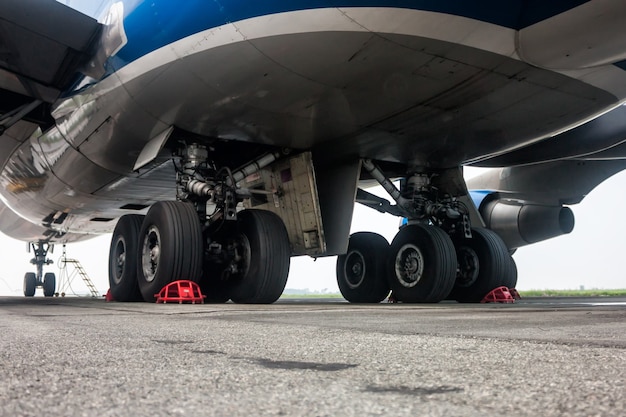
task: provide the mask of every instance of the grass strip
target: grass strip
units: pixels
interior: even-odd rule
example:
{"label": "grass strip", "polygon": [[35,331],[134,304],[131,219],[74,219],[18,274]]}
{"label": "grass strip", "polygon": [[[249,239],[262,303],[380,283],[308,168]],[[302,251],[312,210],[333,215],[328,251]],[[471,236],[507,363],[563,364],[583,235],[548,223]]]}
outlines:
{"label": "grass strip", "polygon": [[586,290],[536,290],[518,291],[522,297],[598,297],[596,296],[613,297],[626,296],[626,289],[590,289]]}
{"label": "grass strip", "polygon": [[[522,297],[626,297],[626,289],[589,289],[587,290],[532,290],[518,291]],[[329,299],[342,298],[341,294],[337,293],[317,294],[319,293],[304,293],[302,294],[284,294],[280,297],[283,299],[298,299],[302,298],[307,299]]]}

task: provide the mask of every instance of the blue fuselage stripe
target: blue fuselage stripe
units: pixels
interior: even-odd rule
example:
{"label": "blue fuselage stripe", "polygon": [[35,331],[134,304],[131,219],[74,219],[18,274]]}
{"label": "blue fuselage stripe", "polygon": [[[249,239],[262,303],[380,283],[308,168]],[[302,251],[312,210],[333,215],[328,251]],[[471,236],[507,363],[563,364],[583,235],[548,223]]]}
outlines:
{"label": "blue fuselage stripe", "polygon": [[154,50],[198,32],[245,19],[284,12],[323,8],[350,7],[386,7],[411,9],[445,13],[474,19],[514,29],[521,29],[585,3],[589,0],[436,0],[266,0],[260,1],[238,0],[187,0],[183,1],[163,0],[138,1],[134,0],[125,0],[125,18],[124,22],[128,43],[110,63],[109,73]]}

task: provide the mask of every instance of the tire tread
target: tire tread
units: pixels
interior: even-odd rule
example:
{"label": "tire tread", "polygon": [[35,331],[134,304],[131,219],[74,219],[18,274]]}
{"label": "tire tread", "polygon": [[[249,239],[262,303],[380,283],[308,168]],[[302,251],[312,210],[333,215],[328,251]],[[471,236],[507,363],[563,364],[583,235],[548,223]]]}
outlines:
{"label": "tire tread", "polygon": [[268,304],[275,302],[283,293],[288,278],[291,250],[289,239],[285,226],[281,218],[273,212],[262,210],[247,209],[239,213],[239,220],[240,232],[246,235],[250,244],[251,254],[250,266],[247,274],[233,286],[231,298],[234,302],[241,303]]}
{"label": "tire tread", "polygon": [[[347,254],[338,256],[336,266],[336,274],[338,286],[343,297],[348,301],[354,303],[379,303],[387,297],[390,291],[390,288],[385,274],[389,249],[389,243],[384,237],[378,234],[370,232],[358,232],[350,235]],[[356,288],[350,288],[346,280],[345,271],[345,264],[348,254],[355,249],[361,253],[365,262],[366,273],[362,285]]]}
{"label": "tire tread", "polygon": [[[400,301],[407,302],[436,303],[446,298],[452,289],[456,278],[457,259],[453,243],[447,233],[435,226],[409,225],[400,230],[392,242],[388,264],[388,271],[389,283],[395,298]],[[398,282],[395,272],[395,259],[400,248],[407,243],[412,243],[418,245],[426,257],[423,277],[424,281],[411,288],[405,288]]]}

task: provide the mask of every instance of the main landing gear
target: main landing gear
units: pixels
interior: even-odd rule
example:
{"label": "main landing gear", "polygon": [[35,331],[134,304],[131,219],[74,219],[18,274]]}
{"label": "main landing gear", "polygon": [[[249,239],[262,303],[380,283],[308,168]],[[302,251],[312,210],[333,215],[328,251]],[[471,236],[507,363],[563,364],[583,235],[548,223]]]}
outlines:
{"label": "main landing gear", "polygon": [[440,178],[435,185],[433,173],[414,172],[402,180],[400,190],[371,161],[365,160],[363,166],[373,178],[377,180],[398,204],[392,206],[388,201],[361,190],[357,194],[357,201],[378,210],[408,219],[390,244],[381,236],[373,233],[355,233],[350,238],[347,254],[337,258],[337,281],[342,294],[349,302],[376,303],[384,299],[391,290],[395,300],[410,303],[435,303],[449,298],[462,302],[478,302],[490,291],[499,286],[514,287],[517,280],[517,268],[505,244],[496,233],[488,229],[471,227],[468,208],[455,198],[441,190],[458,188],[460,173],[448,173],[448,178]]}
{"label": "main landing gear", "polygon": [[218,169],[209,159],[208,150],[203,146],[195,144],[180,148],[177,178],[178,201],[158,202],[151,207],[145,216],[127,215],[121,217],[113,233],[109,259],[109,279],[112,297],[118,301],[155,301],[155,296],[166,284],[178,280],[189,280],[199,283],[209,302],[225,302],[230,299],[238,303],[271,303],[277,300],[284,290],[289,270],[291,251],[288,235],[282,220],[272,212],[251,209],[238,212],[236,206],[244,198],[250,196],[250,191],[238,187],[237,183],[245,177],[271,163],[277,158],[278,154],[267,154],[238,171],[232,172],[226,168]]}
{"label": "main landing gear", "polygon": [[44,297],[50,297],[54,296],[56,287],[56,277],[54,273],[47,273],[43,274],[43,269],[44,265],[50,265],[53,261],[47,258],[48,252],[52,253],[55,246],[44,241],[39,241],[39,242],[29,244],[29,251],[32,250],[35,256],[30,262],[36,266],[36,272],[27,272],[24,277],[24,284],[23,288],[25,297],[33,297],[38,287],[43,288]]}

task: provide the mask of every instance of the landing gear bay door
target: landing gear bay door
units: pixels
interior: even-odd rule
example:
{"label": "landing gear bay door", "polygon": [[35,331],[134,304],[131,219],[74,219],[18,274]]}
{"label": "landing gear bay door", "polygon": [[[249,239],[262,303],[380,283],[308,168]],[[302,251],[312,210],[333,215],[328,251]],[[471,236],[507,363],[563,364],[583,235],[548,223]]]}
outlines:
{"label": "landing gear bay door", "polygon": [[287,159],[282,160],[273,164],[269,167],[247,177],[239,184],[242,188],[250,190],[251,197],[244,201],[244,206],[248,208],[261,209],[271,211],[279,215],[285,224],[292,247],[292,255],[301,255],[318,256],[326,254],[326,240],[324,234],[316,181],[311,152],[306,152]]}

